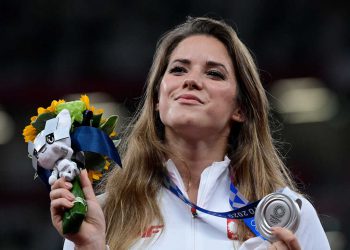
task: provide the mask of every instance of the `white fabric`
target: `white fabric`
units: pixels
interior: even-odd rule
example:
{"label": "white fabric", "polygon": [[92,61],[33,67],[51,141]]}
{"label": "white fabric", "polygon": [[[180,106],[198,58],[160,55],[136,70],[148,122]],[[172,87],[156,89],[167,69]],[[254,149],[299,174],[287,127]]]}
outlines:
{"label": "white fabric", "polygon": [[[154,224],[131,249],[172,250],[183,249],[194,250],[219,249],[260,250],[268,248],[269,243],[258,237],[251,238],[242,244],[236,240],[228,239],[228,232],[227,219],[216,217],[199,212],[196,218],[193,217],[189,207],[181,200],[168,190],[164,188],[160,191],[159,200],[160,206],[165,222],[165,226]],[[224,161],[214,163],[203,171],[198,192],[197,205],[209,210],[222,212],[231,210],[228,200],[230,195],[229,190],[230,180],[227,167],[230,160],[226,157]],[[294,199],[298,198],[302,200],[301,217],[301,222],[295,234],[297,237],[302,249],[328,250],[330,247],[324,231],[319,220],[315,210],[309,201],[287,188],[282,191]],[[170,159],[167,163],[167,167],[171,177],[185,195],[187,195],[184,186],[184,184],[176,167]],[[70,242],[66,241],[64,246],[64,250],[74,249],[74,245]],[[231,225],[231,230],[235,231],[235,225]]]}

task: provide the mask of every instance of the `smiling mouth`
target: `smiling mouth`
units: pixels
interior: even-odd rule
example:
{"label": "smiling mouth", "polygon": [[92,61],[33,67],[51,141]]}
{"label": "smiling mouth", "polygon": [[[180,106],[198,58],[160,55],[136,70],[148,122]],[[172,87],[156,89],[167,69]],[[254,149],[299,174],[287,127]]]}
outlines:
{"label": "smiling mouth", "polygon": [[194,95],[188,94],[184,94],[179,96],[178,97],[174,99],[177,100],[181,100],[182,102],[189,103],[198,103],[203,104],[203,101],[196,96]]}

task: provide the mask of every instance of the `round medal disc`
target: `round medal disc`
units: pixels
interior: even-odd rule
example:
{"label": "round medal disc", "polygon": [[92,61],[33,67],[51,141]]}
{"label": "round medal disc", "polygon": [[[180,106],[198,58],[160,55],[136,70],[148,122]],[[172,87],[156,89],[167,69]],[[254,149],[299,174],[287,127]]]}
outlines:
{"label": "round medal disc", "polygon": [[279,227],[283,227],[288,229],[294,233],[299,225],[300,219],[300,210],[299,206],[296,201],[292,200],[291,198],[284,194],[278,193],[271,193],[263,198],[259,203],[256,209],[255,214],[255,221],[257,229],[264,238],[271,242],[276,240],[272,233],[271,228],[276,226]]}

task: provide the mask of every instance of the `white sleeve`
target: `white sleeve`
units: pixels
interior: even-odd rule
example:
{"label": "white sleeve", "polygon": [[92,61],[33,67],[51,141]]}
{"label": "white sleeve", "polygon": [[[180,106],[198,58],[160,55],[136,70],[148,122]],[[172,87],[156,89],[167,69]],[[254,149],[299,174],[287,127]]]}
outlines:
{"label": "white sleeve", "polygon": [[[74,250],[75,248],[75,244],[73,242],[66,239],[65,239],[64,243],[63,250]],[[109,246],[107,244],[106,246],[106,250],[110,250]]]}
{"label": "white sleeve", "polygon": [[301,216],[300,224],[295,234],[297,237],[302,248],[303,249],[327,250],[329,250],[330,246],[327,237],[323,228],[321,224],[318,216],[314,208],[310,202],[306,198],[301,198],[302,201]]}
{"label": "white sleeve", "polygon": [[75,246],[73,242],[69,240],[65,239],[63,247],[63,250],[74,250]]}
{"label": "white sleeve", "polygon": [[288,188],[285,188],[283,192],[284,193],[290,196],[301,199],[302,203],[301,210],[301,215],[299,227],[295,233],[296,236],[302,249],[329,250],[330,246],[326,235],[315,209],[309,201],[300,195],[295,193]]}

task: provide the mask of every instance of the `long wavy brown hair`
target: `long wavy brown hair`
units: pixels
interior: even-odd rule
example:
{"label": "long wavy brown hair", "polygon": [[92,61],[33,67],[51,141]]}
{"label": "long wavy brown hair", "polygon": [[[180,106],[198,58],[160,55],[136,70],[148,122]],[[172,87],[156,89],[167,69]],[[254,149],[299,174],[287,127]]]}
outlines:
{"label": "long wavy brown hair", "polygon": [[[155,107],[158,100],[158,92],[161,81],[167,67],[171,53],[182,40],[193,35],[202,34],[215,37],[226,46],[234,66],[239,91],[238,100],[245,117],[244,123],[233,124],[228,140],[227,155],[231,159],[230,170],[231,177],[242,194],[249,200],[257,200],[281,187],[287,186],[294,188],[290,175],[279,155],[273,142],[269,125],[269,104],[255,64],[250,53],[231,26],[222,21],[203,17],[199,18],[188,18],[186,22],[176,27],[162,36],[158,43],[146,84],[147,88],[142,101],[135,116],[129,126],[128,132],[123,140],[124,144],[122,148],[123,169],[115,171],[109,176],[106,187],[107,197],[104,207],[107,226],[107,241],[112,249],[129,249],[140,237],[142,233],[153,223],[160,224],[164,223],[157,199],[158,192],[162,189],[165,172],[164,160],[177,152],[169,152],[164,143],[164,130]],[[243,241],[249,236],[249,229],[241,223],[238,228],[239,239]]]}

